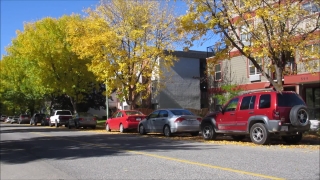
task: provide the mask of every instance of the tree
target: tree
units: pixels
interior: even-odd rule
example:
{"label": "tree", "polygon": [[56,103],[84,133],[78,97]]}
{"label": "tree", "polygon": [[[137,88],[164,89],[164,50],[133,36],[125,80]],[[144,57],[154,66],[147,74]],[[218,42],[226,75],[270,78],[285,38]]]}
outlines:
{"label": "tree", "polygon": [[[303,68],[308,71],[315,71],[319,66],[319,48],[312,51],[308,45],[319,42],[320,12],[319,14],[320,0],[308,0],[310,7],[302,5],[307,2],[303,0],[258,0],[254,1],[250,0],[197,0],[187,2],[189,7],[187,14],[179,18],[179,33],[192,33],[191,39],[187,44],[193,44],[191,42],[209,33],[213,33],[220,34],[223,40],[228,46],[231,51],[237,50],[244,56],[248,58],[254,65],[270,82],[277,91],[282,91],[283,87],[282,80],[286,64],[292,60],[292,57],[298,57]],[[270,76],[270,72],[274,72],[276,76],[276,83]],[[264,58],[264,65],[259,65],[259,58]]]}
{"label": "tree", "polygon": [[73,50],[82,58],[92,58],[91,64],[87,67],[98,77],[98,80],[105,82],[108,97],[115,88],[120,100],[125,100],[133,109],[140,99],[146,99],[150,93],[149,88],[151,81],[151,77],[153,73],[158,77],[162,77],[162,73],[159,69],[159,60],[163,61],[164,67],[172,66],[175,59],[170,53],[173,48],[173,44],[179,37],[175,32],[175,19],[167,5],[161,6],[160,2],[144,0],[129,1],[121,0],[113,0],[109,1],[101,1],[101,3],[95,10],[87,9],[87,15],[81,22],[73,21],[69,22],[69,40],[72,44]]}
{"label": "tree", "polygon": [[[33,96],[31,99],[43,99],[43,97],[49,97],[52,103],[54,99],[62,95],[68,97],[72,104],[74,110],[77,110],[76,104],[81,103],[84,99],[84,94],[91,90],[93,84],[97,84],[94,76],[92,72],[88,71],[86,64],[90,62],[89,58],[79,59],[77,55],[71,51],[71,45],[66,41],[67,37],[66,28],[69,21],[75,21],[80,20],[80,16],[64,16],[58,19],[52,18],[44,18],[38,21],[30,23],[25,23],[23,31],[17,31],[17,37],[12,41],[12,45],[7,48],[8,55],[4,58],[10,59],[12,73],[11,76],[19,76],[14,85],[18,87],[24,97]],[[11,85],[9,81],[6,81],[9,83],[7,87]]]}

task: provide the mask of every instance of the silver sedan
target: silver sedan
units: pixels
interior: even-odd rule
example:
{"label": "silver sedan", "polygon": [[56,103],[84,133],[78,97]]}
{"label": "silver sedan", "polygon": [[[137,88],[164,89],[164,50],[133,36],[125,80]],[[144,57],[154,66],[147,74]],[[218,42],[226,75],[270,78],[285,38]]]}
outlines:
{"label": "silver sedan", "polygon": [[200,116],[195,115],[191,112],[185,109],[160,109],[153,112],[146,118],[139,122],[138,128],[138,132],[143,135],[143,134],[150,133],[162,133],[166,136],[168,137],[172,135],[174,133],[191,133],[192,136],[196,136],[199,135],[200,128],[200,124],[202,119]]}

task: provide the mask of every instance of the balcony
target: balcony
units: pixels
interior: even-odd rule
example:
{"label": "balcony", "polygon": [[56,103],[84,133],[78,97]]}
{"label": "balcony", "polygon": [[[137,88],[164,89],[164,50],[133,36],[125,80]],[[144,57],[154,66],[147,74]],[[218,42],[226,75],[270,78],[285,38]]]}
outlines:
{"label": "balcony", "polygon": [[224,43],[215,43],[217,44],[207,47],[207,57],[212,57],[216,55],[217,53],[218,52],[219,52],[227,48],[227,45]]}

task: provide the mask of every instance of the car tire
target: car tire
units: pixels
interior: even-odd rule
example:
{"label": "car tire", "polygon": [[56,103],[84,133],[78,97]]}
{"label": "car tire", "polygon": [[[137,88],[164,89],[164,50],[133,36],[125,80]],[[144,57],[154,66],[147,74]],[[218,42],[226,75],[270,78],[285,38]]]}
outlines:
{"label": "car tire", "polygon": [[216,137],[216,133],[214,129],[214,126],[210,123],[204,123],[202,126],[201,130],[202,134],[204,140],[214,140]]}
{"label": "car tire", "polygon": [[44,126],[44,121],[42,120],[41,122],[41,126]]}
{"label": "car tire", "polygon": [[266,124],[260,123],[255,123],[250,129],[250,138],[253,143],[261,145],[265,145],[269,143],[270,141],[270,134],[265,125]]}
{"label": "car tire", "polygon": [[232,136],[233,140],[237,141],[241,141],[247,136],[243,135],[232,135],[231,138]]}
{"label": "car tire", "polygon": [[191,134],[191,136],[198,136],[199,134],[199,132],[193,132],[189,134]]}
{"label": "car tire", "polygon": [[111,130],[109,126],[109,124],[106,124],[106,131],[108,132],[112,131]]}
{"label": "car tire", "polygon": [[123,124],[121,124],[120,123],[119,128],[120,133],[124,133],[125,131],[124,126],[123,128]]}
{"label": "car tire", "polygon": [[58,128],[59,126],[59,125],[56,119],[55,122],[55,127]]}
{"label": "car tire", "polygon": [[75,124],[76,128],[77,129],[81,128],[80,127],[78,123]]}
{"label": "car tire", "polygon": [[163,134],[167,137],[171,137],[172,135],[171,130],[169,126],[170,125],[165,125],[163,129]]}
{"label": "car tire", "polygon": [[292,108],[290,111],[290,121],[293,126],[307,126],[309,123],[309,115],[307,107],[303,105],[297,105],[293,107]]}
{"label": "car tire", "polygon": [[141,124],[139,127],[139,134],[143,135],[147,134],[145,128],[144,130],[144,126]]}
{"label": "car tire", "polygon": [[299,134],[288,136],[282,136],[283,141],[284,141],[288,144],[295,144],[299,143],[302,139],[303,136],[301,132],[297,133]]}

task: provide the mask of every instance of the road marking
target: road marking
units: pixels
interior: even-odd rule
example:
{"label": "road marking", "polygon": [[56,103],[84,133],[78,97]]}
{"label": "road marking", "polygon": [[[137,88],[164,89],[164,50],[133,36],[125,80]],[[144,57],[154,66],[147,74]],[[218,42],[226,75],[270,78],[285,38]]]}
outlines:
{"label": "road marking", "polygon": [[103,145],[99,144],[91,143],[75,140],[67,139],[49,135],[43,133],[37,132],[31,132],[42,136],[45,136],[60,139],[67,141],[76,142],[81,144],[85,144],[98,147],[102,147],[106,148],[119,150],[121,151],[128,152],[133,154],[137,154],[152,157],[162,159],[164,159],[177,162],[188,164],[205,167],[213,169],[217,169],[225,171],[227,171],[240,174],[249,175],[262,178],[277,180],[284,180],[284,178],[281,178],[273,176],[265,175],[257,173],[255,173],[229,168],[218,166],[202,163],[192,161],[165,156],[148,153],[143,152],[139,151],[131,150],[127,150],[119,148]]}

